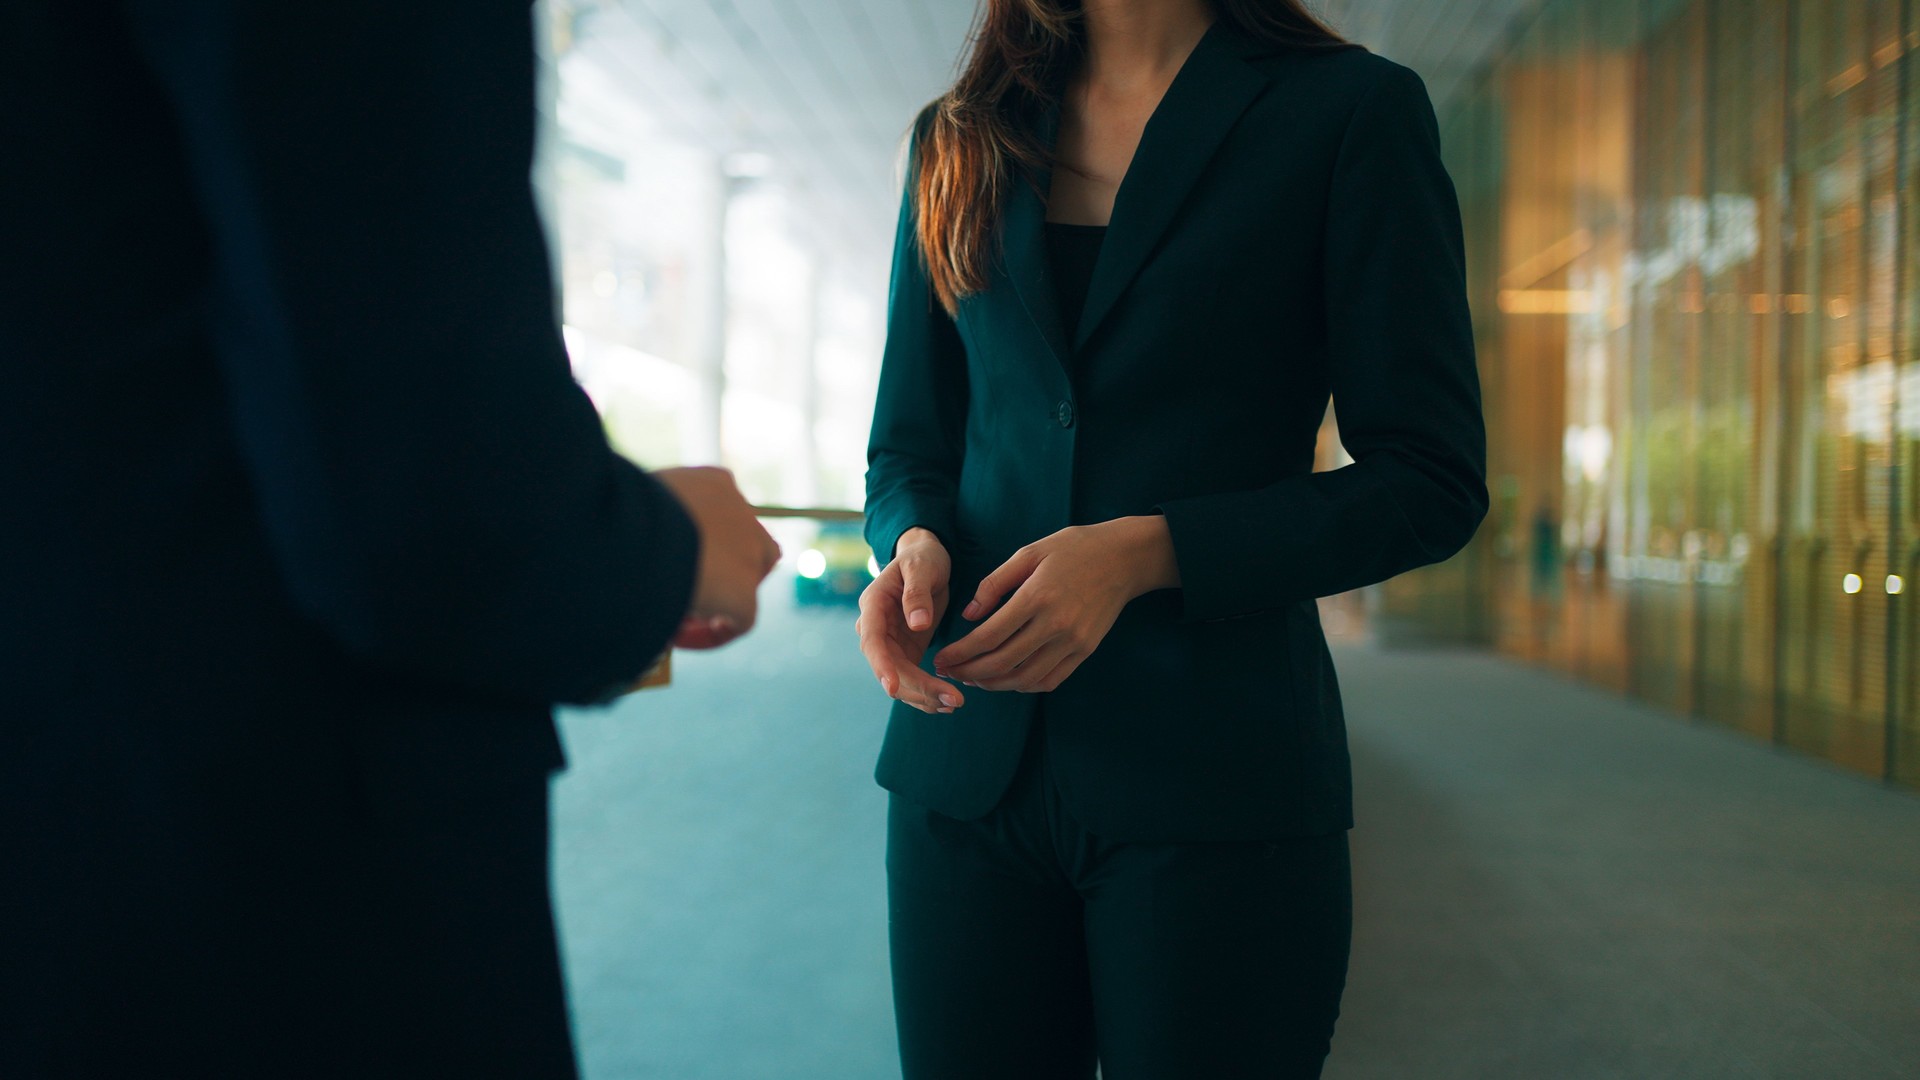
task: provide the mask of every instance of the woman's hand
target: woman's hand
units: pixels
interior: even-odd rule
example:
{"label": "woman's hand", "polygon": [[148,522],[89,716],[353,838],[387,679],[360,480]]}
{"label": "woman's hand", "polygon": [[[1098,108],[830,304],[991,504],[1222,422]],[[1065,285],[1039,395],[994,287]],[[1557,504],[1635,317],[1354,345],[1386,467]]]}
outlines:
{"label": "woman's hand", "polygon": [[[985,622],[935,655],[936,673],[983,689],[1046,692],[1057,688],[1100,644],[1127,603],[1148,591],[1179,586],[1179,575],[1168,528],[1162,516],[1125,517],[1093,526],[1070,527],[1026,546],[984,580],[962,616]],[[986,617],[1009,591],[1013,594],[992,618]]]}
{"label": "woman's hand", "polygon": [[932,532],[915,527],[900,536],[893,558],[860,597],[860,615],[855,625],[862,651],[886,694],[927,713],[951,713],[965,702],[960,690],[920,670],[919,663],[947,606],[951,563],[950,555]]}

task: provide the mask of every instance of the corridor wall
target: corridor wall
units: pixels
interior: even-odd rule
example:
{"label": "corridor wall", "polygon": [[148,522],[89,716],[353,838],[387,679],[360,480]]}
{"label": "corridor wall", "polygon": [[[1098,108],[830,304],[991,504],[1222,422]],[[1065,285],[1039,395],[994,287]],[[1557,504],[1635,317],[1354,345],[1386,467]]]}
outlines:
{"label": "corridor wall", "polygon": [[1920,785],[1920,417],[1920,228],[1914,205],[1920,169],[1920,0],[1547,0],[1441,117],[1446,158],[1461,196],[1488,421],[1492,510],[1476,541],[1452,563],[1406,576],[1378,589],[1375,624],[1382,636],[1475,640],[1671,708],[1909,785]]}

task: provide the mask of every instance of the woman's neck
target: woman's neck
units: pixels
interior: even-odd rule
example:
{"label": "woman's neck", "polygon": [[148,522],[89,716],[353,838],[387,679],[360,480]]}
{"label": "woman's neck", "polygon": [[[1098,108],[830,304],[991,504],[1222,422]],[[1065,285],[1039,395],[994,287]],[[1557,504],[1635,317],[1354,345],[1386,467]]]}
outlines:
{"label": "woman's neck", "polygon": [[1083,0],[1082,10],[1086,44],[1086,59],[1082,77],[1088,82],[1123,92],[1142,86],[1164,86],[1172,78],[1215,18],[1211,0]]}

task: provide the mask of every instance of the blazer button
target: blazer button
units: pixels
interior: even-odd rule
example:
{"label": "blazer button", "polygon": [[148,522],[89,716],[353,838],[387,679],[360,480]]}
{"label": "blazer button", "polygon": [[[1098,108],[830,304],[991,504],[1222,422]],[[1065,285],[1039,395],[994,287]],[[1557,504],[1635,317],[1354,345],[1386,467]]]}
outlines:
{"label": "blazer button", "polygon": [[1071,428],[1075,420],[1075,411],[1071,402],[1063,400],[1058,404],[1055,415],[1057,422],[1061,428]]}

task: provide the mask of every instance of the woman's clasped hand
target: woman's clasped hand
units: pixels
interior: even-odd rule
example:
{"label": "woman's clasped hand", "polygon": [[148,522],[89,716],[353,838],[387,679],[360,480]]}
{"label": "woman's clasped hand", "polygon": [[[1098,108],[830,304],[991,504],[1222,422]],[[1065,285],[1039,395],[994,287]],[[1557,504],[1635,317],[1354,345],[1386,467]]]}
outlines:
{"label": "woman's clasped hand", "polygon": [[928,713],[950,713],[964,704],[964,694],[952,682],[985,690],[1041,693],[1055,690],[1096,650],[1128,603],[1147,592],[1179,585],[1179,575],[1165,519],[1149,514],[1063,529],[1021,548],[982,581],[960,615],[977,626],[933,656],[935,675],[929,675],[918,665],[947,606],[952,560],[938,538],[925,529],[908,530],[897,546],[895,556],[863,596],[857,629],[869,664],[888,695]]}

